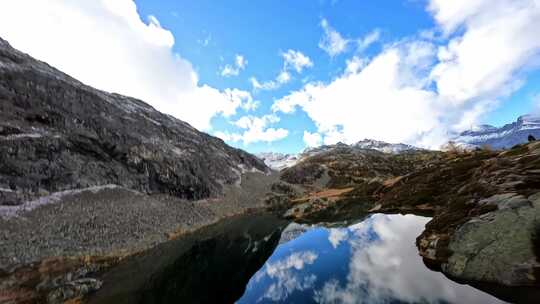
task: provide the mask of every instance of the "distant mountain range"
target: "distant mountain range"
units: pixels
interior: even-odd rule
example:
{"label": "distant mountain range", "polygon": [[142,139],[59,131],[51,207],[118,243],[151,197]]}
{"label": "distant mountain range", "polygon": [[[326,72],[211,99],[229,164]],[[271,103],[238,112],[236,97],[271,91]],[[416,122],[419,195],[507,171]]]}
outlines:
{"label": "distant mountain range", "polygon": [[453,138],[453,141],[460,146],[471,148],[486,146],[488,146],[494,149],[508,149],[515,145],[527,142],[529,134],[540,140],[540,115],[532,115],[530,114],[521,116],[514,122],[503,126],[499,128],[489,125],[481,125],[464,132]]}
{"label": "distant mountain range", "polygon": [[[490,125],[480,125],[452,137],[452,141],[461,147],[471,149],[488,146],[494,149],[508,149],[518,144],[527,142],[530,135],[540,140],[540,115],[535,115],[529,114],[521,116],[514,122],[498,128]],[[255,155],[263,160],[267,166],[275,170],[281,170],[292,166],[302,159],[341,146],[346,146],[361,149],[370,149],[392,154],[403,153],[403,152],[419,150],[419,148],[409,145],[401,143],[393,144],[381,141],[369,139],[365,139],[354,144],[349,145],[342,143],[338,143],[334,145],[325,145],[306,149],[302,152],[298,154],[287,154],[271,152],[261,153]]]}
{"label": "distant mountain range", "polygon": [[340,142],[333,145],[325,145],[317,147],[307,148],[299,154],[287,154],[271,152],[261,153],[257,154],[256,156],[263,160],[267,166],[275,170],[281,170],[292,166],[302,159],[324,152],[340,147],[350,147],[363,150],[376,150],[385,153],[395,154],[410,151],[420,150],[419,148],[409,145],[400,143],[396,144],[392,144],[380,141],[369,139],[365,139],[352,145],[348,145]]}

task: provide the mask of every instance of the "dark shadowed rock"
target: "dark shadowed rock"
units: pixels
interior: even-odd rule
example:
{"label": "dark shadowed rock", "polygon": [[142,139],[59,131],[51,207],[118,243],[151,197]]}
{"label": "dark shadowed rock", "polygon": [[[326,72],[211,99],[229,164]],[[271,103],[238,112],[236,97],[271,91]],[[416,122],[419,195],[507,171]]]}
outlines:
{"label": "dark shadowed rock", "polygon": [[100,91],[85,85],[65,74],[12,48],[6,41],[0,39],[0,204],[16,204],[55,192],[104,185],[113,184],[147,193],[163,193],[186,199],[196,199],[219,196],[222,192],[224,185],[237,183],[243,171],[259,170],[264,172],[268,170],[263,162],[243,151],[229,147],[221,140],[198,131],[185,122],[161,113],[142,101],[132,98]]}

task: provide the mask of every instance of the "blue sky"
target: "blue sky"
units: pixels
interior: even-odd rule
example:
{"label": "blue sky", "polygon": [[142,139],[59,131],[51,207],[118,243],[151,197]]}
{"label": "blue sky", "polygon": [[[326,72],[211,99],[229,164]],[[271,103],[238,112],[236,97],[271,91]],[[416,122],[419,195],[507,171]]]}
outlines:
{"label": "blue sky", "polygon": [[[295,79],[276,90],[255,92],[254,97],[262,103],[254,114],[263,115],[269,112],[274,100],[285,95],[292,90],[300,88],[304,79],[329,81],[343,70],[348,56],[339,56],[332,58],[318,46],[323,30],[319,24],[324,17],[346,37],[362,37],[377,28],[383,32],[380,44],[372,46],[366,53],[368,57],[380,50],[384,41],[415,34],[419,29],[432,27],[433,21],[425,12],[425,6],[423,2],[395,1],[291,1],[287,2],[265,1],[230,1],[224,2],[203,0],[199,1],[136,1],[142,16],[154,15],[159,19],[162,26],[172,31],[176,39],[175,50],[193,63],[202,81],[220,89],[235,87],[245,90],[252,90],[249,78],[254,76],[261,80],[270,80],[276,76],[282,68],[283,62],[280,53],[289,49],[299,50],[313,60],[314,66],[300,75],[295,75]],[[315,131],[316,127],[306,114],[300,113],[292,117],[284,117],[276,126],[289,130],[289,135],[284,139],[273,142],[259,142],[245,145],[241,142],[230,144],[256,152],[266,151],[291,152],[298,152],[306,147],[302,139],[304,130]],[[248,64],[238,77],[222,77],[219,72],[223,66],[234,61],[235,54],[241,54],[247,58]],[[241,113],[228,119],[220,116],[213,119],[213,127],[217,130],[238,130],[228,122],[241,117]],[[203,44],[207,38],[208,45]]]}
{"label": "blue sky", "polygon": [[[283,61],[279,54],[289,49],[299,50],[314,62],[313,67],[294,77],[292,81],[275,90],[254,92],[254,98],[261,102],[259,108],[251,114],[260,116],[270,112],[273,101],[301,87],[306,80],[329,82],[345,70],[346,62],[355,52],[354,47],[340,56],[332,57],[318,46],[324,32],[320,24],[324,18],[344,37],[352,39],[364,36],[375,30],[380,31],[380,39],[361,54],[369,58],[377,55],[386,44],[413,36],[424,30],[429,30],[436,26],[432,16],[426,11],[427,1],[291,1],[287,2],[265,1],[229,1],[225,2],[207,1],[150,1],[136,0],[141,16],[153,15],[157,17],[163,27],[172,31],[177,41],[174,50],[193,63],[202,81],[220,89],[235,87],[244,90],[251,90],[250,76],[264,81],[271,79],[282,69]],[[508,123],[533,110],[533,97],[540,92],[540,73],[533,71],[526,75],[527,83],[511,96],[500,99],[500,106],[485,115],[479,122],[497,125]],[[258,142],[245,145],[241,142],[231,144],[256,152],[263,151],[297,152],[304,148],[303,130],[316,131],[315,125],[305,113],[298,113],[293,117],[283,117],[275,126],[290,130],[286,138],[269,143]],[[244,56],[249,62],[237,77],[222,77],[220,71],[224,65],[232,63],[236,54]],[[241,117],[244,113],[239,113],[233,117],[225,118],[221,116],[213,118],[212,125],[217,130],[239,131],[228,122]]]}
{"label": "blue sky", "polygon": [[339,142],[351,143],[366,138],[407,143],[434,148],[448,140],[452,134],[482,123],[499,126],[513,121],[520,115],[540,110],[540,4],[534,0],[455,0],[354,1],[350,0],[249,1],[189,1],[103,0],[88,2],[57,1],[46,4],[36,0],[32,5],[36,9],[28,10],[25,1],[0,4],[0,35],[16,47],[97,88],[140,98],[162,111],[187,121],[199,129],[223,138],[227,143],[252,152],[271,151],[296,153],[309,146]]}

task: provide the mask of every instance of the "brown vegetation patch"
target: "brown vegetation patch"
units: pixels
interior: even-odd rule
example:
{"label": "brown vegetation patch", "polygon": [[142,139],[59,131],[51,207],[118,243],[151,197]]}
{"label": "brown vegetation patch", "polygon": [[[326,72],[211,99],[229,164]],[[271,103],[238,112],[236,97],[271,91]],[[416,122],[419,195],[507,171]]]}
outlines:
{"label": "brown vegetation patch", "polygon": [[337,200],[342,195],[352,191],[353,190],[354,190],[355,189],[352,187],[341,189],[328,189],[319,192],[313,193],[305,197],[303,197],[296,199],[290,201],[294,203],[299,203],[308,201],[312,199],[322,199]]}

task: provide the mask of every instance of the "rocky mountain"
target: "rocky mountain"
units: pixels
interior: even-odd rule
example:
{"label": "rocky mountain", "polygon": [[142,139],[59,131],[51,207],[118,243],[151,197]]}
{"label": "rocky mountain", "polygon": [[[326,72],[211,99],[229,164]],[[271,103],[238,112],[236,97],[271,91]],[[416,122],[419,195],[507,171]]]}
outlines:
{"label": "rocky mountain", "polygon": [[419,151],[420,149],[410,145],[400,143],[396,144],[386,143],[386,142],[369,139],[365,139],[352,145],[348,145],[340,142],[333,145],[324,145],[317,147],[306,148],[304,151],[299,154],[285,154],[272,152],[260,153],[256,156],[264,161],[266,165],[275,170],[279,171],[293,166],[298,162],[303,159],[325,152],[333,151],[333,150],[341,148],[349,148],[357,150],[374,150],[390,154],[395,154],[415,151]]}
{"label": "rocky mountain", "polygon": [[256,154],[257,157],[264,161],[267,166],[275,170],[279,171],[286,168],[290,167],[297,163],[298,159],[298,156],[293,154],[286,154],[274,152],[265,152]]}
{"label": "rocky mountain", "polygon": [[336,144],[332,145],[325,145],[317,147],[312,148],[308,148],[300,154],[300,158],[304,158],[312,156],[318,154],[322,152],[326,152],[338,148],[349,147],[354,149],[363,150],[374,150],[379,151],[384,153],[395,154],[406,152],[415,151],[421,150],[413,146],[401,143],[394,144],[376,140],[370,139],[365,139],[358,142],[350,145],[340,142]]}
{"label": "rocky mountain", "polygon": [[395,154],[410,151],[415,151],[419,150],[419,148],[409,145],[401,143],[393,144],[375,140],[369,139],[365,139],[358,142],[353,145],[354,147],[364,149],[371,149],[381,151],[381,152]]}
{"label": "rocky mountain", "polygon": [[242,172],[255,171],[267,172],[267,168],[262,161],[247,153],[229,146],[219,139],[198,131],[185,122],[159,112],[141,100],[97,90],[82,83],[48,65],[33,58],[13,48],[5,41],[0,38],[0,205],[14,205],[56,192],[109,185],[116,185],[146,193],[162,193],[185,199],[197,199],[219,196],[224,186],[237,183]]}
{"label": "rocky mountain", "polygon": [[524,115],[519,117],[516,121],[499,128],[488,125],[482,125],[472,128],[472,130],[464,131],[454,138],[453,141],[462,146],[470,148],[486,146],[489,146],[494,149],[508,149],[518,144],[526,143],[529,135],[532,135],[536,138],[540,138],[540,115]]}

